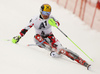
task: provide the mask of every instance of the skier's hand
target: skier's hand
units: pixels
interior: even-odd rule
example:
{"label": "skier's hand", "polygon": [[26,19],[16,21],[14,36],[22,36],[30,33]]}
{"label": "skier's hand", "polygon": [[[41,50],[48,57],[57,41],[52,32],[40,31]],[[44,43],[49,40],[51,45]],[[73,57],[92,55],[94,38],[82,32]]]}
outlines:
{"label": "skier's hand", "polygon": [[18,41],[19,43],[19,41],[21,38],[21,36],[15,36],[14,38],[13,36],[12,42],[16,44]]}

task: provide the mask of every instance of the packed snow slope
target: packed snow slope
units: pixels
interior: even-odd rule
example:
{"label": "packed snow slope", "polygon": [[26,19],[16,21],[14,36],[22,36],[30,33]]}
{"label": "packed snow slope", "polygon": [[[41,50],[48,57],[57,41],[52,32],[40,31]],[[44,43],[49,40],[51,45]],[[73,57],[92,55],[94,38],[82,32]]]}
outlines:
{"label": "packed snow slope", "polygon": [[[66,10],[62,7],[58,6],[56,3],[49,0],[4,0],[0,1],[0,74],[100,74],[100,32],[98,32],[89,28],[89,27],[76,16],[71,13],[70,11]],[[15,36],[19,35],[20,30],[26,26],[31,18],[40,13],[39,10],[40,10],[40,6],[45,3],[47,3],[51,5],[52,7],[52,12],[51,14],[59,20],[60,24],[61,24],[59,28],[67,35],[87,54],[95,61],[93,62],[90,60],[74,45],[58,30],[54,27],[52,29],[55,36],[62,44],[63,46],[68,48],[69,49],[70,49],[78,54],[89,63],[92,65],[91,68],[91,70],[87,70],[85,67],[80,65],[74,61],[71,60],[65,56],[62,56],[62,58],[53,58],[49,56],[50,52],[44,49],[34,46],[28,47],[27,44],[34,44],[33,37],[35,35],[34,28],[31,28],[23,38],[21,38],[20,42],[17,44],[13,44],[13,43],[9,41],[5,41],[8,39],[12,39]]]}

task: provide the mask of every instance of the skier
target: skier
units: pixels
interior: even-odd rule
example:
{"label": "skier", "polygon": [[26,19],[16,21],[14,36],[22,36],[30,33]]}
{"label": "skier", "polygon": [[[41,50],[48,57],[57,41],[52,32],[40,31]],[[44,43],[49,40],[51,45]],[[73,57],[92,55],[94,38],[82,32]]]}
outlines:
{"label": "skier", "polygon": [[32,18],[29,23],[28,26],[21,30],[19,35],[14,37],[13,36],[12,42],[16,44],[26,33],[33,25],[34,27],[36,32],[36,36],[35,34],[34,39],[36,43],[39,47],[49,49],[51,51],[50,56],[54,57],[58,57],[62,54],[68,57],[73,60],[74,60],[80,64],[86,67],[87,67],[88,70],[90,65],[86,62],[86,61],[81,58],[75,53],[68,49],[63,47],[59,41],[60,40],[56,39],[52,32],[51,28],[53,27],[48,23],[48,20],[51,18],[53,18],[53,19],[56,23],[57,26],[61,25],[60,24],[54,17],[49,14],[51,14],[51,10],[52,10],[50,5],[48,4],[43,4],[40,9],[40,14],[37,16]]}

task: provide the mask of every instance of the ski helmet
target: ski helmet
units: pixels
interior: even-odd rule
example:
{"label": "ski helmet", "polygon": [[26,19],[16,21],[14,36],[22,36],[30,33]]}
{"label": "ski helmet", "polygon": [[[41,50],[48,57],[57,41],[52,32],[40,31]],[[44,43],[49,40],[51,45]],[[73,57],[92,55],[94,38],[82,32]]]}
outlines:
{"label": "ski helmet", "polygon": [[40,11],[41,15],[43,11],[47,12],[51,12],[51,6],[48,4],[43,4],[40,9]]}

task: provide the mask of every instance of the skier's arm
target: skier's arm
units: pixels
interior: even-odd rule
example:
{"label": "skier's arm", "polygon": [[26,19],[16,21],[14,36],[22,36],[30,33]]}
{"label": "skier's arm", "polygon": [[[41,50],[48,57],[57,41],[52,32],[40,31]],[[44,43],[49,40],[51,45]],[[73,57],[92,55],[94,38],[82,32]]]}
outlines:
{"label": "skier's arm", "polygon": [[35,23],[32,23],[30,24],[26,27],[20,31],[20,36],[23,37],[26,33],[34,24]]}
{"label": "skier's arm", "polygon": [[22,36],[23,37],[26,33],[34,24],[35,23],[31,22],[28,24],[28,26],[21,30],[18,36],[13,37],[12,42],[16,44],[17,43],[18,43]]}

